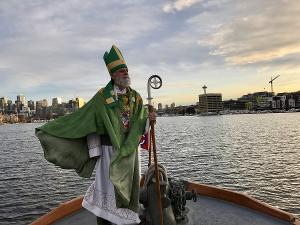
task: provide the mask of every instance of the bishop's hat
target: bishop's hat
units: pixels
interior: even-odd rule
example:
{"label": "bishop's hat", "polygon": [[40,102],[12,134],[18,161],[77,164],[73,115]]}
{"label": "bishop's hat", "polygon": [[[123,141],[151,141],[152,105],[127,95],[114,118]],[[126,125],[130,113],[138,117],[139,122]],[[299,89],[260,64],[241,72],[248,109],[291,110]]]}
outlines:
{"label": "bishop's hat", "polygon": [[114,45],[113,44],[109,52],[110,53],[106,52],[104,53],[103,58],[105,62],[107,68],[110,74],[111,74],[122,68],[127,68],[126,63],[119,49]]}

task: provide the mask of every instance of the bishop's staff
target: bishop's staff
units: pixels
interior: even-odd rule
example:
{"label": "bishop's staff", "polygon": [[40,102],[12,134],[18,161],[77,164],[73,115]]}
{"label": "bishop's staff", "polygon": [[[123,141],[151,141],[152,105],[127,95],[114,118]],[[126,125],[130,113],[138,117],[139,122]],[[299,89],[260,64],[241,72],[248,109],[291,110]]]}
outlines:
{"label": "bishop's staff", "polygon": [[[151,147],[153,150],[153,157],[154,159],[155,171],[156,187],[158,207],[160,211],[160,225],[163,225],[163,212],[161,200],[160,184],[157,158],[156,147],[155,138],[154,121],[150,121],[150,140],[149,159],[149,167],[151,163]],[[152,75],[148,80],[147,90],[148,92],[148,110],[150,114],[154,111],[153,108],[151,101],[152,100],[151,93],[151,87],[154,89],[158,89],[162,86],[162,82],[161,78],[157,75]]]}

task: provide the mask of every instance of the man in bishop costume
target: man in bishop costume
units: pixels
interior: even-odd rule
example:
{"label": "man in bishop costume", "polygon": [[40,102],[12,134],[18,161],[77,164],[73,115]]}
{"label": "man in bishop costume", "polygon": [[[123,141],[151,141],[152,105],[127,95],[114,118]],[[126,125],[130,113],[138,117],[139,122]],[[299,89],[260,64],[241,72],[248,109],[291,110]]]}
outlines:
{"label": "man in bishop costume", "polygon": [[[75,169],[79,176],[84,177],[90,177],[96,167],[95,180],[88,189],[84,197],[82,205],[83,207],[96,215],[98,224],[138,224],[140,221],[138,214],[139,206],[139,158],[138,147],[140,139],[145,130],[148,116],[143,104],[141,96],[134,90],[130,86],[130,79],[127,66],[119,49],[114,44],[110,51],[105,53],[103,58],[109,72],[111,79],[105,87],[99,90],[87,104],[73,113],[57,119],[46,124],[36,129],[36,135],[39,139],[43,148],[45,157],[48,161],[65,169]],[[155,115],[150,113],[149,117],[151,121],[155,121]]]}

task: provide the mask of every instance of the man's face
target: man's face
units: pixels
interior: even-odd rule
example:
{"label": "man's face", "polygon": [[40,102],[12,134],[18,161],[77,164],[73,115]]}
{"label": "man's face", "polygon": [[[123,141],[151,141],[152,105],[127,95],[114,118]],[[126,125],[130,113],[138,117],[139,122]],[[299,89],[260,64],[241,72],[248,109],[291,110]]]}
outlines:
{"label": "man's face", "polygon": [[111,77],[115,84],[122,88],[126,88],[130,86],[131,81],[128,73],[128,69],[126,68],[122,68],[112,74]]}

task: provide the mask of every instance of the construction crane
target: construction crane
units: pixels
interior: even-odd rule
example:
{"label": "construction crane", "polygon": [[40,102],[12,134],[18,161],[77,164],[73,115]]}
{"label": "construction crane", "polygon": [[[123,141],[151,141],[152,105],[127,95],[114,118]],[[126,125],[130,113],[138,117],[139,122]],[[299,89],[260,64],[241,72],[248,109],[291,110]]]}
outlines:
{"label": "construction crane", "polygon": [[273,81],[279,77],[281,75],[278,75],[274,78],[271,77],[271,80],[269,82],[271,85],[271,91],[273,94]]}

